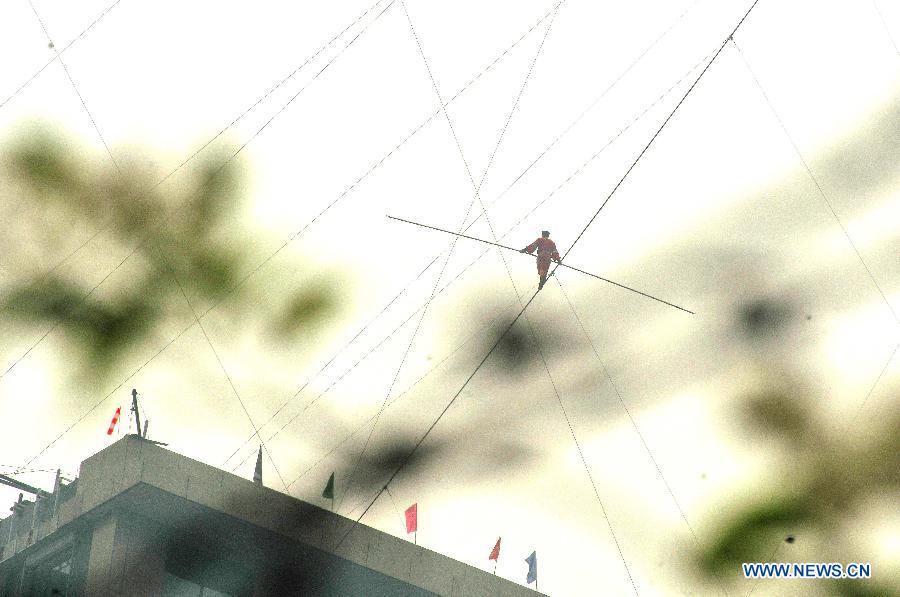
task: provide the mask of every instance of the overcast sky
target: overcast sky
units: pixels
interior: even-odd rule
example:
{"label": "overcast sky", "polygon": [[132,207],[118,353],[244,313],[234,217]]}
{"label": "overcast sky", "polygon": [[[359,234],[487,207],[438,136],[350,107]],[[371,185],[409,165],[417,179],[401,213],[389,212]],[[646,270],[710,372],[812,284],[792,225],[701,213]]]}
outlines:
{"label": "overcast sky", "polygon": [[[268,450],[294,496],[316,503],[331,471],[337,470],[339,496],[370,428],[332,450],[378,411],[402,361],[391,398],[429,374],[381,416],[369,449],[380,455],[407,447],[426,430],[488,350],[499,325],[519,312],[515,288],[526,301],[537,283],[533,259],[510,253],[488,252],[432,302],[404,360],[419,317],[391,333],[431,295],[443,258],[325,370],[319,369],[451,242],[441,234],[386,219],[387,214],[455,230],[482,213],[472,180],[489,212],[468,233],[519,248],[548,228],[568,263],[687,307],[693,316],[565,269],[534,301],[516,330],[525,341],[534,330],[555,383],[537,358],[512,372],[489,360],[423,445],[423,457],[401,473],[365,518],[368,525],[404,537],[401,510],[418,501],[419,544],[486,570],[494,540],[504,537],[497,574],[524,584],[527,554],[538,550],[540,590],[559,595],[632,594],[625,563],[642,595],[713,593],[685,557],[696,546],[680,508],[702,544],[723,510],[764,476],[771,458],[740,430],[732,406],[762,375],[734,326],[741,305],[764,297],[789,303],[792,322],[778,345],[813,384],[820,416],[837,428],[854,414],[897,347],[900,306],[900,128],[900,5],[885,1],[761,1],[729,43],[582,237],[576,238],[748,8],[749,1],[405,1],[314,3],[121,0],[75,43],[68,45],[113,3],[108,0],[8,0],[0,4],[0,140],[35,122],[51,123],[93,164],[110,160],[97,129],[115,158],[138,160],[162,178],[298,68],[304,66],[211,144],[207,152],[245,147],[234,161],[247,174],[241,217],[228,225],[253,239],[248,262],[266,264],[246,282],[262,301],[322,281],[340,284],[339,314],[296,343],[276,349],[211,312],[205,327],[254,422],[260,426],[307,380],[310,385],[263,430]],[[179,453],[251,477],[256,440],[225,461],[253,432],[204,336],[194,327],[132,377],[133,372],[180,330],[150,342],[103,388],[81,386],[53,333],[0,381],[0,471],[27,461],[119,383],[126,383],[30,466],[76,472],[80,461],[112,442],[104,433],[113,411],[138,387],[151,420],[151,435]],[[857,421],[863,430],[895,405],[900,366],[894,358]],[[866,537],[864,560],[900,566],[897,519]],[[485,245],[460,240],[440,280],[443,286],[485,251]],[[75,256],[98,282],[111,268],[101,237]],[[4,370],[47,329],[19,337],[4,331],[0,354]],[[745,64],[746,59],[834,210],[822,198]],[[83,243],[91,231],[75,231],[41,261],[47,268]],[[372,477],[339,508],[346,515],[379,485]],[[53,474],[36,472],[22,478],[49,489]],[[29,79],[60,51],[81,98],[57,61]],[[389,340],[345,377],[344,373],[385,336]],[[286,490],[266,460],[266,485]],[[165,183],[176,188],[191,171],[190,164]],[[571,433],[575,433],[597,491],[592,487]],[[114,274],[104,284],[111,293],[127,276]],[[0,258],[2,276],[13,276],[17,266]],[[2,487],[0,501],[12,502],[18,492]],[[444,101],[458,95],[443,114],[435,86]]]}

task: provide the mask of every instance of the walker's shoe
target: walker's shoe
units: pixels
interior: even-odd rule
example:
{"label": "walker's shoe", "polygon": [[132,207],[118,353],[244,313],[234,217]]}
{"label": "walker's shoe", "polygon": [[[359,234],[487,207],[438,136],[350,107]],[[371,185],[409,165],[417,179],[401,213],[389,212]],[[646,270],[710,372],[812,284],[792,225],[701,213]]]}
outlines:
{"label": "walker's shoe", "polygon": [[547,279],[542,277],[539,282],[538,290],[541,290],[545,284]]}

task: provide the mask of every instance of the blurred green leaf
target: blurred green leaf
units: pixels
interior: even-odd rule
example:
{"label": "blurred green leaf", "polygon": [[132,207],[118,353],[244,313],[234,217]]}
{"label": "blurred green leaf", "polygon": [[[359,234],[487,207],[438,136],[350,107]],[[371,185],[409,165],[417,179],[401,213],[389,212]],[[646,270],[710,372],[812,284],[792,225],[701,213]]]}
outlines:
{"label": "blurred green leaf", "polygon": [[203,163],[200,170],[196,176],[197,180],[196,189],[188,199],[192,203],[192,208],[187,215],[185,220],[192,236],[206,236],[215,230],[219,222],[233,213],[236,204],[237,192],[241,185],[236,168],[232,165],[222,168],[219,164],[225,161],[225,156],[215,159],[210,159]]}
{"label": "blurred green leaf", "polygon": [[802,440],[802,434],[806,433],[809,427],[810,415],[803,400],[791,397],[789,393],[781,390],[771,390],[758,393],[748,398],[746,404],[746,410],[749,421],[758,429],[779,434],[792,441]]}
{"label": "blurred green leaf", "polygon": [[[37,127],[1,146],[0,160],[12,184],[20,186],[22,201],[40,209],[21,210],[22,219],[5,241],[11,245],[27,247],[21,252],[30,257],[48,250],[73,230],[103,231],[94,244],[113,254],[134,255],[127,263],[127,280],[115,283],[115,292],[100,292],[88,297],[89,290],[81,280],[96,279],[96,264],[76,257],[46,279],[25,267],[23,273],[5,277],[2,290],[5,297],[3,316],[59,332],[83,358],[84,379],[100,381],[116,368],[133,348],[139,347],[175,318],[183,316],[183,308],[171,308],[184,302],[181,289],[191,302],[201,298],[207,305],[218,304],[226,318],[247,326],[246,304],[236,283],[238,272],[243,271],[250,244],[232,231],[244,185],[237,167],[227,163],[227,153],[199,158],[178,173],[183,184],[155,184],[155,176],[139,168],[148,161],[119,160],[117,169],[104,160],[96,164],[86,159],[84,153],[50,133],[48,127]],[[278,337],[289,337],[310,324],[321,322],[336,310],[337,300],[333,279],[316,283],[293,295],[281,309],[260,309],[254,304],[251,313],[265,329],[275,327]],[[233,293],[231,300],[219,303],[227,293]]]}
{"label": "blurred green leaf", "polygon": [[86,293],[80,288],[68,283],[55,280],[41,286],[37,284],[23,285],[8,297],[8,308],[22,319],[34,322],[57,322],[67,336],[81,347],[84,359],[91,368],[106,371],[117,359],[117,353],[144,340],[161,315],[151,296],[143,298],[139,295],[128,296],[121,301],[106,301],[82,300]]}
{"label": "blurred green leaf", "polygon": [[802,497],[783,497],[775,497],[744,509],[737,517],[718,532],[714,543],[701,554],[700,561],[701,568],[710,575],[732,574],[739,570],[742,562],[765,562],[771,560],[773,547],[773,537],[778,536],[785,537],[800,524],[804,523],[810,519],[813,513]]}
{"label": "blurred green leaf", "polygon": [[277,321],[278,330],[282,336],[288,336],[296,334],[302,328],[319,323],[324,319],[336,311],[337,302],[333,290],[323,285],[316,285],[310,288],[302,290],[294,294],[283,307]]}
{"label": "blurred green leaf", "polygon": [[[14,178],[36,190],[61,194],[67,197],[78,192],[82,185],[76,163],[66,151],[65,146],[58,141],[52,140],[48,131],[40,128],[31,131],[19,141],[11,144],[6,156],[7,168]],[[47,199],[42,193],[40,199]]]}

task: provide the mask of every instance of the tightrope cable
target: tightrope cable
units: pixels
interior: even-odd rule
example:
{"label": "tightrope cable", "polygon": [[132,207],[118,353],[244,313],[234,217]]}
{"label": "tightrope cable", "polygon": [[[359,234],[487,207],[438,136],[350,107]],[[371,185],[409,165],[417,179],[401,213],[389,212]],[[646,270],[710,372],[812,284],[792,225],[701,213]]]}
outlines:
{"label": "tightrope cable", "polygon": [[[426,316],[428,307],[433,299],[454,250],[456,237],[453,242],[434,285],[429,299],[399,365],[367,438],[352,470],[346,490],[342,494],[341,502],[353,486],[356,473],[366,451],[398,377],[405,363],[416,336]],[[489,160],[480,184],[476,185],[463,155],[463,160],[466,170],[475,192],[460,226],[460,233],[464,228],[476,199],[480,201],[480,189],[517,107],[537,60],[563,0],[555,5],[553,15],[545,31],[544,36],[535,55]],[[404,0],[400,0],[410,28],[430,79],[437,98],[461,156],[462,150],[443,100],[420,41],[412,22]]]}
{"label": "tightrope cable", "polygon": [[[654,296],[600,276],[564,263],[559,263],[559,266],[570,269],[606,282],[675,308],[690,314],[695,314],[694,312]],[[388,215],[387,217],[394,220],[450,234],[491,245],[518,253],[522,252],[519,249],[467,235],[456,233],[437,227],[416,222]]]}
{"label": "tightrope cable", "polygon": [[[506,334],[524,313],[537,296],[537,291],[525,304],[519,313],[504,330],[460,388],[394,471],[363,512],[356,520],[357,524],[364,517],[366,513],[399,473],[453,404],[465,388],[496,349]],[[722,43],[719,48],[669,115],[657,130],[613,189],[566,252],[562,259],[572,250],[606,204],[662,131],[712,64],[720,54],[722,50],[759,1],[755,0]],[[338,544],[339,547],[356,525],[353,525],[342,538]]]}
{"label": "tightrope cable", "polygon": [[[280,247],[224,293],[222,297],[200,315],[201,319],[241,286],[293,240],[301,234],[322,215],[376,169],[413,136],[436,117],[440,112],[440,108],[416,128],[358,179],[324,210]],[[154,360],[193,326],[193,322],[184,328],[138,367],[118,385],[79,417],[58,436],[42,449],[35,459],[42,454],[123,386],[128,381]],[[185,160],[173,171],[159,182],[157,186],[192,159],[257,105],[272,93],[289,78],[319,54],[350,27],[361,19],[384,0],[379,0],[355,20],[350,26],[346,27],[292,73],[272,88],[259,100],[218,133],[214,138],[206,143]],[[551,14],[552,10],[546,13],[508,47],[457,91],[447,104],[458,98],[485,74],[491,70],[513,49]],[[89,243],[107,227],[104,227],[84,242],[69,256],[46,273],[45,277],[50,275],[69,258]],[[52,330],[44,334],[45,338]]]}
{"label": "tightrope cable", "polygon": [[[551,199],[567,184],[578,175],[591,163],[596,159],[616,140],[626,132],[651,109],[660,102],[692,72],[707,60],[712,54],[708,54],[690,69],[664,92],[653,102],[640,111],[623,127],[614,135],[610,138],[590,157],[570,174],[566,179],[561,182],[544,198],[535,204],[526,214],[522,216],[511,226],[507,230],[503,235],[504,238],[520,225],[547,201]],[[404,294],[409,287],[425,274],[432,265],[437,262],[440,257],[444,253],[440,253],[433,258],[417,275],[413,277],[395,297],[371,320],[353,336],[350,341],[346,344],[310,378],[289,398],[279,406],[262,427],[264,427],[278,415],[288,403],[298,396],[308,385],[312,380],[320,375],[331,362],[365,331],[369,325],[379,318],[392,304]],[[574,124],[587,112],[585,111],[569,125],[564,133],[557,136],[552,143],[545,148],[538,157],[531,161],[528,165],[498,196],[493,199],[489,205],[493,205],[509,192],[540,159],[545,156],[567,131],[571,130]],[[485,256],[490,251],[486,250],[461,270],[454,280],[473,266]],[[229,460],[252,439],[252,435],[243,442],[241,446],[232,453],[225,462]],[[475,225],[484,214],[482,212],[464,229],[466,231]],[[294,420],[323,395],[319,393],[319,396],[310,403],[305,406],[303,410],[290,420]],[[217,302],[201,315],[201,318],[220,303]],[[604,278],[599,279],[609,282],[615,285],[620,284]],[[448,284],[441,289],[439,293],[443,292],[450,285]],[[604,96],[612,87],[608,87],[603,93]],[[577,270],[592,276],[589,272],[585,272],[581,270]],[[283,431],[286,425],[278,431]],[[250,456],[244,459],[245,463]],[[597,99],[592,104],[596,105]],[[392,332],[393,333],[397,331],[399,327]],[[663,35],[672,28],[670,27]],[[354,367],[360,362],[358,360]],[[405,321],[409,321],[411,317]],[[657,40],[661,39],[662,35]]]}

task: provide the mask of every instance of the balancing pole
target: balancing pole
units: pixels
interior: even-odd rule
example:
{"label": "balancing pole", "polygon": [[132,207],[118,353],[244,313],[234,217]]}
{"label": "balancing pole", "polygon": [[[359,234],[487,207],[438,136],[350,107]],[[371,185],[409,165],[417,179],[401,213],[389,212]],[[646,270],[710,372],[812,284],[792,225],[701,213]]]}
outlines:
{"label": "balancing pole", "polygon": [[[694,315],[694,312],[680,306],[643,292],[589,272],[580,269],[560,262],[558,266],[570,269],[617,286],[658,302],[662,303],[690,314]],[[497,243],[432,226],[423,224],[400,218],[395,217],[388,215],[387,217],[394,220],[442,232],[460,237],[495,246],[511,251],[522,253],[518,249]]]}

